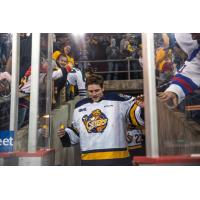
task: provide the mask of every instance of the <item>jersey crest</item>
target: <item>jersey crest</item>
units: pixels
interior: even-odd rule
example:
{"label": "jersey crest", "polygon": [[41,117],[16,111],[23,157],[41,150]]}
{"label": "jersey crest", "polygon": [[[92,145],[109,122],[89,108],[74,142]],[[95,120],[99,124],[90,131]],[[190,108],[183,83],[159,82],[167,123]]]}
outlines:
{"label": "jersey crest", "polygon": [[105,129],[107,127],[108,119],[104,113],[99,109],[97,109],[93,111],[92,112],[90,115],[84,115],[82,119],[83,122],[88,133],[102,133]]}

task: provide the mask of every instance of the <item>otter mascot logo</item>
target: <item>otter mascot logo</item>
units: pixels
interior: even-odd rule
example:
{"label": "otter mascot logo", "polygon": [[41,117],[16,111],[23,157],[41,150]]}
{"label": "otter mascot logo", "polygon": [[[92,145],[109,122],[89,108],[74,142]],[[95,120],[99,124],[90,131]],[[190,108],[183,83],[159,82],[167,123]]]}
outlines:
{"label": "otter mascot logo", "polygon": [[93,111],[92,112],[88,117],[88,115],[84,115],[82,119],[83,122],[86,128],[88,133],[102,133],[105,129],[107,127],[108,119],[104,113],[102,113],[100,109],[97,109]]}

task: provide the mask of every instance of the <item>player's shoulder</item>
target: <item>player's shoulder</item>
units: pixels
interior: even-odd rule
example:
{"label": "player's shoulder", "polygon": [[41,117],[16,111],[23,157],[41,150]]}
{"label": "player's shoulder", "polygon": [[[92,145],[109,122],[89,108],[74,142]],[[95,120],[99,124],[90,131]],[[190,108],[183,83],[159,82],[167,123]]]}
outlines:
{"label": "player's shoulder", "polygon": [[83,105],[88,104],[86,103],[91,103],[91,99],[89,98],[86,98],[82,99],[76,103],[75,108],[75,109],[81,107]]}
{"label": "player's shoulder", "polygon": [[133,97],[128,95],[120,94],[119,94],[115,92],[112,92],[105,94],[103,99],[105,100],[118,101],[127,101],[132,99]]}

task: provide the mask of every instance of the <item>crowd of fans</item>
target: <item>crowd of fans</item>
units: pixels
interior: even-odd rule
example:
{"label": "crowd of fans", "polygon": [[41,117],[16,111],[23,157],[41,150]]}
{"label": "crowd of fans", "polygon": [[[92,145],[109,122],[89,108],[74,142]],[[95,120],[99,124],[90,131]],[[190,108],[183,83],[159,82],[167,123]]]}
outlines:
{"label": "crowd of fans", "polygon": [[160,33],[158,34],[154,34],[155,48],[155,61],[157,73],[162,82],[167,82],[171,80],[171,79],[180,67],[183,66],[184,63],[187,58],[187,56],[183,50],[179,47],[175,41],[173,34],[166,34]]}
{"label": "crowd of fans", "polygon": [[75,36],[72,34],[56,34],[56,41],[54,45],[54,51],[63,49],[63,45],[67,45],[71,46],[71,54],[73,58],[77,61],[95,60],[118,59],[123,59],[129,57],[136,58],[140,52],[139,52],[141,45],[141,34],[138,33],[136,34],[110,33],[93,34],[89,33],[91,34],[86,34],[81,37]]}
{"label": "crowd of fans", "polygon": [[54,51],[58,50],[62,52],[65,47],[69,45],[70,49],[69,56],[73,57],[75,61],[79,63],[79,68],[82,69],[85,67],[84,64],[86,61],[90,62],[91,66],[96,69],[96,71],[104,73],[104,79],[111,80],[115,79],[120,80],[127,79],[128,77],[127,73],[123,73],[119,71],[128,71],[128,64],[127,59],[131,59],[129,64],[130,70],[140,70],[141,72],[131,73],[131,79],[142,78],[142,70],[139,60],[141,56],[141,34],[137,33],[133,34],[113,33],[103,34],[105,33],[97,34],[89,34],[85,34],[81,36],[76,36],[72,34],[56,34],[56,41],[54,44]]}

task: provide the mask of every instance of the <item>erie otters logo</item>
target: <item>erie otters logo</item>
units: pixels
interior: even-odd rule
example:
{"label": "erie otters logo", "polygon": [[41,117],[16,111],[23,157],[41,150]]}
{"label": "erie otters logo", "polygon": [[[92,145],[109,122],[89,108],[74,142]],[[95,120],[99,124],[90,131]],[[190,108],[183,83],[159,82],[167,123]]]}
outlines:
{"label": "erie otters logo", "polygon": [[97,109],[93,111],[92,112],[88,117],[88,115],[84,115],[82,119],[83,122],[86,128],[88,133],[102,133],[107,126],[108,120],[108,119],[104,113],[101,113],[103,112],[99,109]]}

